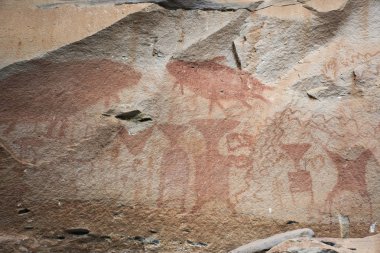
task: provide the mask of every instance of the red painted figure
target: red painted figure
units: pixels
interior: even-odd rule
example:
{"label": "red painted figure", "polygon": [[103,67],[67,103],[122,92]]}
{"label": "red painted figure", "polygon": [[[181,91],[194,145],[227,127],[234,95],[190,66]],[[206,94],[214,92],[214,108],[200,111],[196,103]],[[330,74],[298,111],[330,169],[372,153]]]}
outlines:
{"label": "red painted figure", "polygon": [[165,152],[163,156],[160,171],[159,193],[158,204],[157,202],[158,207],[166,206],[171,207],[178,207],[185,211],[186,195],[188,190],[190,165],[188,155],[180,146],[178,142],[177,142],[181,135],[186,131],[188,127],[183,125],[166,124],[157,125],[158,127],[170,141],[169,147]]}
{"label": "red painted figure", "polygon": [[240,122],[231,120],[215,119],[206,119],[202,120],[194,120],[190,123],[195,126],[202,134],[206,142],[206,152],[196,157],[196,165],[195,186],[196,202],[192,209],[193,212],[197,211],[203,207],[206,204],[213,201],[218,201],[224,203],[230,211],[235,212],[234,204],[230,201],[229,180],[229,164],[228,157],[220,154],[218,150],[218,143],[220,140],[227,132],[232,130],[239,125]]}
{"label": "red painted figure", "polygon": [[218,105],[221,109],[224,109],[220,101],[223,100],[237,100],[249,109],[253,107],[246,101],[249,99],[258,99],[265,102],[269,102],[261,95],[263,91],[270,88],[265,86],[247,72],[227,67],[218,63],[214,60],[199,62],[171,61],[167,66],[168,72],[176,78],[176,83],[180,86],[182,94],[184,94],[184,87],[185,87],[193,92],[198,96],[200,96],[210,100],[209,112],[211,112],[214,104]]}
{"label": "red painted figure", "polygon": [[364,199],[365,203],[369,204],[371,218],[372,220],[372,204],[371,199],[369,193],[367,189],[366,176],[366,171],[367,163],[370,159],[374,157],[373,153],[368,149],[364,150],[357,158],[353,160],[345,159],[340,155],[334,152],[330,151],[326,149],[328,155],[335,165],[338,173],[337,177],[337,181],[335,185],[329,194],[326,200],[328,204],[331,214],[332,205],[334,204],[334,200],[339,197],[339,195],[345,192],[357,193]]}
{"label": "red painted figure", "polygon": [[47,132],[45,137],[53,137],[53,133],[57,129],[58,137],[64,137],[70,117],[87,108],[100,102],[104,102],[105,106],[109,106],[110,100],[119,101],[118,93],[124,89],[137,84],[142,75],[126,65],[108,60],[101,59],[99,60],[90,60],[63,62],[58,63],[39,60],[30,61],[27,70],[6,77],[0,80],[0,125],[5,123],[8,127],[5,133],[10,133],[18,123],[27,123],[31,124],[40,123],[47,123]]}
{"label": "red painted figure", "polygon": [[301,193],[306,192],[310,193],[311,198],[311,202],[314,203],[314,196],[312,186],[312,179],[309,171],[303,170],[301,168],[300,162],[305,153],[308,151],[312,144],[306,143],[295,143],[293,144],[282,144],[281,146],[292,160],[294,164],[295,171],[288,171],[288,178],[290,185],[289,184],[290,191],[292,195],[293,203],[295,202],[294,195],[297,193]]}

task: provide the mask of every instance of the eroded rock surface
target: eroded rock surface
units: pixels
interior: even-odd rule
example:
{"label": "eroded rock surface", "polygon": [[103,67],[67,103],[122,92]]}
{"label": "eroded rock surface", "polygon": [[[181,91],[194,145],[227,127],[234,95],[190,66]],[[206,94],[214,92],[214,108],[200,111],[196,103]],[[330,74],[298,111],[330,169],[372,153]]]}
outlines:
{"label": "eroded rock surface", "polygon": [[129,14],[140,10],[147,7],[150,4],[130,5],[120,5],[116,6],[112,4],[92,5],[83,5],[79,7],[70,4],[60,5],[47,9],[41,6],[56,4],[55,0],[22,0],[18,1],[8,0],[2,0],[0,3],[0,38],[0,68],[21,60],[28,60],[68,44],[89,36],[109,26]]}
{"label": "eroded rock surface", "polygon": [[[84,241],[95,250],[132,248],[138,251],[163,251],[226,252],[253,240],[291,229],[309,226],[320,236],[339,236],[338,214],[350,217],[350,236],[366,236],[371,224],[380,219],[380,78],[380,22],[378,1],[311,1],[239,1],[246,6],[229,11],[232,1],[201,1],[196,3],[217,4],[222,7],[170,7],[163,5],[133,5],[136,10],[110,26],[90,36],[52,51],[32,60],[13,64],[0,69],[0,192],[2,196],[0,226],[3,231],[11,234],[20,233],[63,251],[70,249],[70,242]],[[48,1],[63,4],[44,6],[45,2],[36,3],[40,12],[72,8],[89,8],[88,3],[98,7],[100,1],[78,2],[76,6],[67,1]],[[74,228],[88,229],[90,235],[70,235],[70,240],[62,239],[66,230]],[[41,247],[26,243],[23,247]]]}
{"label": "eroded rock surface", "polygon": [[380,249],[380,238],[378,234],[374,236],[370,236],[363,238],[340,239],[334,238],[317,238],[313,239],[307,238],[303,238],[291,239],[280,244],[272,248],[268,253],[334,253],[351,253],[355,252],[357,253],[378,252]]}

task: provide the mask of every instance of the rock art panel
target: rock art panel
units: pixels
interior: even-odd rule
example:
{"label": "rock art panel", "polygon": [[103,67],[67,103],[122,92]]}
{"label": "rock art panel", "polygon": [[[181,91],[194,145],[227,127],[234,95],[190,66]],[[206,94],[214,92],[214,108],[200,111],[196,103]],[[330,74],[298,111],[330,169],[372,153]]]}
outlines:
{"label": "rock art panel", "polygon": [[153,129],[152,127],[148,128],[137,133],[132,135],[128,131],[125,127],[121,127],[116,137],[118,145],[115,145],[114,150],[113,157],[117,158],[119,155],[119,150],[121,146],[125,146],[132,155],[135,156],[139,155],[143,150],[146,144],[152,133]]}
{"label": "rock art panel", "polygon": [[129,171],[127,175],[122,178],[125,182],[123,184],[133,191],[133,200],[137,203],[143,203],[147,193],[148,194],[151,193],[151,187],[149,187],[150,182],[148,181],[152,179],[151,167],[149,155],[142,158],[142,154],[147,143],[149,139],[152,135],[154,128],[152,127],[146,129],[133,135],[131,135],[125,127],[121,127],[116,137],[116,142],[112,149],[112,157],[117,160],[121,158],[120,153],[122,147],[126,147],[129,153],[126,158],[131,161],[131,166]]}
{"label": "rock art panel", "polygon": [[221,57],[209,61],[197,62],[189,62],[177,60],[174,60],[167,64],[167,70],[176,80],[176,86],[179,86],[182,94],[184,94],[184,88],[188,89],[196,95],[207,99],[210,101],[209,110],[210,114],[215,105],[222,109],[224,109],[222,102],[224,100],[235,100],[239,102],[247,108],[251,109],[252,105],[247,101],[254,99],[267,103],[270,102],[261,94],[266,90],[271,89],[260,82],[260,81],[250,75],[250,73],[228,67],[217,62],[224,59]]}
{"label": "rock art panel", "polygon": [[0,124],[8,126],[4,133],[7,134],[15,130],[16,124],[32,124],[47,123],[46,137],[53,138],[54,132],[58,131],[58,137],[64,137],[66,131],[67,131],[69,118],[83,110],[100,102],[104,102],[104,106],[108,107],[111,102],[119,102],[118,94],[124,89],[136,85],[142,76],[132,68],[126,65],[108,60],[104,59],[102,60],[70,61],[71,62],[51,62],[43,60],[36,60],[31,67],[0,80],[0,87],[2,91],[0,95]]}
{"label": "rock art panel", "polygon": [[[247,191],[256,174],[253,167],[253,163],[252,154],[254,151],[255,138],[251,135],[246,133],[233,133],[226,134],[226,142],[227,150],[229,153],[228,158],[231,169],[237,169],[239,174],[242,176],[239,180],[240,183],[238,187],[232,186],[236,188],[233,194],[236,203],[240,202],[242,194]],[[250,196],[257,201],[263,201],[254,193]]]}
{"label": "rock art panel", "polygon": [[343,157],[339,154],[326,149],[326,152],[331,160],[332,160],[338,173],[336,183],[332,190],[330,191],[326,200],[330,213],[332,214],[334,206],[339,212],[346,212],[350,210],[341,210],[340,211],[342,203],[339,203],[339,198],[346,193],[359,194],[362,199],[362,204],[367,207],[363,208],[368,210],[370,215],[370,221],[372,221],[373,210],[372,209],[372,201],[367,188],[366,176],[366,172],[367,164],[370,159],[374,159],[373,153],[368,149],[363,150],[356,159],[348,159]]}
{"label": "rock art panel", "polygon": [[227,140],[227,147],[228,151],[232,152],[240,150],[246,148],[251,148],[253,147],[254,139],[252,135],[241,133],[231,133],[226,136]]}
{"label": "rock art panel", "polygon": [[[350,1],[343,7],[309,8],[298,1],[283,7],[284,1],[264,1],[265,10],[250,13],[247,9],[233,12],[166,9],[155,5],[133,14],[98,33],[34,60],[9,66],[0,71],[0,134],[14,157],[21,161],[33,162],[32,169],[14,171],[9,175],[6,168],[1,168],[3,193],[13,188],[13,183],[29,187],[19,191],[33,203],[52,201],[51,214],[67,212],[68,202],[73,201],[72,217],[82,203],[90,210],[88,228],[94,234],[99,230],[140,237],[152,229],[160,235],[160,250],[167,252],[185,251],[199,242],[208,242],[201,250],[212,252],[225,252],[250,237],[252,231],[262,236],[303,222],[322,229],[331,227],[329,220],[337,211],[349,216],[352,224],[378,220],[380,182],[379,79],[379,15],[375,15],[380,6],[372,0],[367,15],[361,1]],[[165,235],[171,233],[178,237],[177,223],[199,238],[190,238],[192,243],[172,244],[170,249],[164,248],[167,242],[174,242]],[[219,240],[226,236],[225,230],[236,229],[236,233],[228,233],[228,240]],[[84,226],[81,215],[75,219],[77,225]],[[365,25],[360,24],[363,15],[370,18]],[[57,198],[65,204],[57,208]],[[224,224],[236,221],[234,228]],[[354,227],[363,231],[368,225]],[[102,112],[114,112],[102,118]],[[218,224],[210,228],[207,222]],[[130,228],[132,223],[137,224],[136,229]],[[261,229],[264,222],[270,227]],[[115,226],[124,227],[117,232]],[[6,199],[13,199],[13,192]],[[91,209],[94,203],[100,207]]]}
{"label": "rock art panel", "polygon": [[157,203],[158,207],[167,206],[174,206],[185,211],[186,199],[186,195],[189,189],[189,180],[190,166],[189,157],[185,150],[180,145],[178,141],[182,134],[186,131],[188,127],[183,125],[165,124],[158,125],[158,127],[164,134],[169,141],[169,145],[165,152],[164,152],[160,169],[159,190],[159,197]]}
{"label": "rock art panel", "polygon": [[[245,180],[247,186],[239,194],[241,201],[238,208],[245,212],[249,212],[249,207],[243,203],[254,196],[256,206],[262,206],[264,212],[268,205],[276,212],[286,210],[290,217],[301,217],[298,215],[306,215],[310,221],[322,217],[328,218],[330,214],[335,215],[335,211],[348,212],[355,215],[349,218],[356,221],[371,220],[369,200],[378,202],[373,189],[369,194],[368,186],[362,187],[357,185],[364,185],[365,180],[369,180],[368,175],[363,173],[363,169],[355,169],[355,176],[360,183],[354,181],[343,187],[341,181],[347,183],[346,177],[352,178],[346,168],[358,166],[354,161],[364,152],[360,159],[365,159],[367,152],[362,151],[355,155],[344,156],[345,164],[339,166],[347,172],[338,172],[330,156],[326,150],[345,150],[349,147],[354,145],[363,147],[363,150],[374,150],[378,142],[374,141],[378,136],[376,123],[367,120],[363,113],[359,114],[353,112],[354,108],[335,111],[329,114],[313,113],[306,113],[290,107],[267,119],[262,130],[255,136],[254,148],[250,158],[253,162],[251,172],[247,173]],[[378,178],[378,165],[374,163],[375,155],[369,155],[368,162],[361,162],[361,167],[371,172],[372,177]],[[271,178],[270,183],[264,183],[259,178]],[[268,191],[273,200],[270,204],[264,196],[268,196]],[[375,182],[371,180],[371,187],[378,187]]]}
{"label": "rock art panel", "polygon": [[202,119],[191,121],[190,124],[196,127],[196,129],[202,133],[206,142],[206,150],[203,154],[196,157],[196,162],[195,183],[194,187],[196,199],[195,204],[192,209],[192,212],[198,211],[204,207],[205,205],[216,201],[225,206],[231,212],[236,212],[235,208],[235,204],[231,202],[229,186],[229,162],[228,157],[221,154],[218,150],[218,144],[220,140],[227,132],[232,130],[239,125],[240,122],[232,120]]}
{"label": "rock art panel", "polygon": [[282,144],[281,147],[287,154],[290,157],[294,164],[295,171],[288,171],[289,188],[292,195],[293,204],[295,202],[294,194],[295,196],[298,193],[308,192],[311,196],[311,205],[314,201],[312,185],[312,179],[309,171],[303,170],[301,166],[300,162],[304,155],[309,149],[312,145],[308,143],[301,143],[299,144]]}

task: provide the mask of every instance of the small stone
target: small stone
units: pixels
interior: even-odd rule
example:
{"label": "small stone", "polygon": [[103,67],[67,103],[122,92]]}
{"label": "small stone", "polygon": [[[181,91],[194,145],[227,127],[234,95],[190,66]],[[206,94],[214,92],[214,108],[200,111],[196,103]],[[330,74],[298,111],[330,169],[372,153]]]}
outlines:
{"label": "small stone", "polygon": [[160,242],[158,239],[150,238],[146,238],[144,241],[145,244],[158,245]]}
{"label": "small stone", "polygon": [[299,229],[279,234],[274,235],[265,239],[258,240],[242,246],[236,249],[231,251],[230,253],[252,253],[259,252],[270,249],[275,246],[281,243],[290,239],[294,239],[300,237],[309,237],[309,238],[314,236],[314,232],[310,229],[306,228],[304,229]]}
{"label": "small stone", "polygon": [[320,95],[323,91],[328,90],[329,88],[325,86],[321,87],[319,87],[308,90],[306,92],[308,96],[314,99],[319,99]]}

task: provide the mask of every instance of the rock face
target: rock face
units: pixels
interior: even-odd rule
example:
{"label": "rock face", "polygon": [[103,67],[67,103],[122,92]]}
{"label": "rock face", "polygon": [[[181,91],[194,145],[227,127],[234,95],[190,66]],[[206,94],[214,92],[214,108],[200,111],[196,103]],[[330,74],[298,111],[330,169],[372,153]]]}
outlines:
{"label": "rock face", "polygon": [[307,237],[309,238],[314,236],[314,232],[310,229],[300,229],[291,231],[275,235],[274,235],[268,238],[259,240],[240,247],[229,252],[232,253],[255,253],[260,252],[267,251],[280,244],[289,240],[289,239],[293,239],[303,237]]}
{"label": "rock face", "polygon": [[[122,233],[149,238],[150,229],[158,230],[157,239],[162,250],[173,251],[197,250],[214,252],[231,250],[254,239],[306,224],[322,236],[339,236],[338,214],[350,217],[350,236],[366,235],[371,224],[380,219],[380,32],[379,1],[274,1],[185,1],[164,1],[142,7],[114,24],[92,35],[31,60],[13,64],[0,69],[0,194],[7,197],[0,200],[6,219],[0,218],[0,227],[7,231],[22,230],[26,225],[33,226],[36,234],[44,235],[50,231],[64,231],[69,228],[84,227],[95,233]],[[50,2],[38,4],[40,12],[53,10]],[[84,8],[55,2],[54,8]],[[18,208],[27,208],[31,212],[17,215]],[[95,6],[101,1],[86,1]]]}
{"label": "rock face", "polygon": [[109,5],[83,5],[79,7],[72,5],[55,6],[56,8],[45,8],[48,6],[53,7],[57,1],[51,0],[22,0],[18,1],[8,0],[2,0],[0,3],[0,23],[2,24],[0,28],[0,66],[1,68],[17,61],[24,60],[28,60],[47,52],[84,38],[93,34],[109,26],[129,14],[147,7],[150,4],[132,5],[121,5],[117,6]]}
{"label": "rock face", "polygon": [[357,252],[355,253],[378,252],[380,249],[380,236],[378,235],[361,238],[342,239],[328,238],[314,238],[316,239],[303,238],[291,239],[280,244],[272,248],[268,253],[334,253],[350,253]]}

